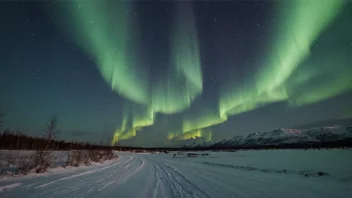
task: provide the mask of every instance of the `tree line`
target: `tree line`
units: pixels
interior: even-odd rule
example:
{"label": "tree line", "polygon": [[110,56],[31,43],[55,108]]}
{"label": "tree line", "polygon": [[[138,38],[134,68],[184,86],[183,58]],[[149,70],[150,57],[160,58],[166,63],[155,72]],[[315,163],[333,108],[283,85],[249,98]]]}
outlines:
{"label": "tree line", "polygon": [[[0,149],[17,150],[109,150],[114,149],[110,146],[106,146],[102,145],[92,144],[85,142],[70,141],[58,140],[58,134],[60,133],[59,126],[58,117],[53,116],[46,125],[42,137],[28,136],[30,135],[23,134],[18,131],[14,131],[7,128],[4,132],[0,133]],[[1,128],[3,123],[2,118],[4,114],[0,113],[0,126]]]}
{"label": "tree line", "polygon": [[29,136],[24,134],[12,132],[6,129],[4,133],[0,133],[0,149],[17,150],[110,150],[113,148],[110,146],[96,145],[85,142],[75,142],[71,141],[69,142],[62,140],[50,140],[46,138],[42,137],[37,137]]}

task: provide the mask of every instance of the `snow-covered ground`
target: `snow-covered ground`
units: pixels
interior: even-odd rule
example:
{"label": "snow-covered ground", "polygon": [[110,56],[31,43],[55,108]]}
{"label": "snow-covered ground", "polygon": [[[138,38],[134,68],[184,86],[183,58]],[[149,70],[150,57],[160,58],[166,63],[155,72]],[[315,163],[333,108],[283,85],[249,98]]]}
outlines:
{"label": "snow-covered ground", "polygon": [[[55,170],[56,171],[61,168],[65,169],[69,169],[80,166],[90,166],[91,164],[100,163],[104,161],[113,159],[117,157],[117,152],[113,151],[93,150],[82,150],[60,151],[48,151],[46,152],[30,150],[0,150],[0,179],[10,177],[19,177],[25,175],[36,175],[37,172],[43,172]],[[41,168],[45,165],[42,164],[47,164],[45,168]]]}
{"label": "snow-covered ground", "polygon": [[174,153],[164,154],[149,154],[119,153],[119,159],[107,162],[102,165],[93,165],[89,167],[74,169],[53,174],[47,173],[37,176],[29,176],[18,178],[9,178],[0,180],[0,197],[102,197],[106,198],[113,197],[215,197],[223,198],[228,197],[276,197],[281,198],[296,197],[322,198],[326,197],[343,198],[352,197],[352,150],[339,150],[307,150],[246,151],[230,152],[211,152],[206,156],[188,157],[182,154],[174,158]]}

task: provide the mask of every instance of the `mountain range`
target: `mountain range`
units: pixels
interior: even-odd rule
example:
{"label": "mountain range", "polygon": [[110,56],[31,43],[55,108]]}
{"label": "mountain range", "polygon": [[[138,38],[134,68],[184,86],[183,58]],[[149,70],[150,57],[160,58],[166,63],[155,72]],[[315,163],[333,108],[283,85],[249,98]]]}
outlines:
{"label": "mountain range", "polygon": [[335,125],[337,126],[321,127],[305,129],[297,129],[285,128],[279,129],[269,132],[259,132],[250,134],[246,136],[236,136],[230,139],[227,139],[217,142],[212,141],[208,142],[204,142],[198,139],[196,139],[193,143],[182,146],[184,148],[248,148],[268,146],[278,146],[300,144],[323,144],[336,142],[343,141],[348,141],[352,142],[352,126],[345,126]]}

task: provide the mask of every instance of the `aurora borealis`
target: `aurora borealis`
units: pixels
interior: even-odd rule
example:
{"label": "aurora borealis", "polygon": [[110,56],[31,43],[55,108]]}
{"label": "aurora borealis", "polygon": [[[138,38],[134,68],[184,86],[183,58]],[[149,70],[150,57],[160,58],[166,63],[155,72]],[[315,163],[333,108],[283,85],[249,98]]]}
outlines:
{"label": "aurora borealis", "polygon": [[4,120],[8,127],[16,127],[33,134],[49,115],[54,114],[61,118],[63,138],[76,138],[95,141],[103,135],[109,138],[112,144],[152,146],[167,145],[176,145],[185,140],[199,138],[208,141],[232,137],[236,135],[304,124],[324,120],[352,117],[352,109],[348,106],[352,100],[352,29],[350,25],[352,16],[352,6],[350,2],[342,0],[249,1],[208,2],[190,1],[169,2],[165,1],[74,1],[26,3],[16,2],[3,3],[0,24],[4,30],[0,34],[1,87],[5,95],[0,100],[0,110],[7,114]]}

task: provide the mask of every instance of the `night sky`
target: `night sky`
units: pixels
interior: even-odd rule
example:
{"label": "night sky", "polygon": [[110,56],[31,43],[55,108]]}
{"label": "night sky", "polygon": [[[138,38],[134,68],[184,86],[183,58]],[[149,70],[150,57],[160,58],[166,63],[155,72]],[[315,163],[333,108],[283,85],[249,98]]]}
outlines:
{"label": "night sky", "polygon": [[125,1],[73,1],[7,2],[0,3],[0,112],[5,112],[3,128],[8,128],[32,135],[40,135],[51,116],[56,115],[60,123],[60,139],[98,142],[103,137],[109,142],[132,146],[167,146],[178,145],[188,139],[196,138],[206,141],[215,141],[240,135],[302,125],[325,120],[352,118],[352,5],[349,1],[337,0],[257,1]]}

